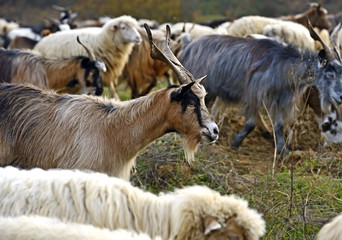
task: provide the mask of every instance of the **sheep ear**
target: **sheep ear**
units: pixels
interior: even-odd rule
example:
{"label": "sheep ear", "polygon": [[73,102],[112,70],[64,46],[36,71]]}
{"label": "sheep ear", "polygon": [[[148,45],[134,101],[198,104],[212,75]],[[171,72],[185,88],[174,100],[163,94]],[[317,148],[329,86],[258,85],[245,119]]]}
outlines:
{"label": "sheep ear", "polygon": [[222,228],[221,224],[217,222],[218,221],[211,217],[209,217],[204,220],[204,235],[207,235],[213,231],[218,230]]}

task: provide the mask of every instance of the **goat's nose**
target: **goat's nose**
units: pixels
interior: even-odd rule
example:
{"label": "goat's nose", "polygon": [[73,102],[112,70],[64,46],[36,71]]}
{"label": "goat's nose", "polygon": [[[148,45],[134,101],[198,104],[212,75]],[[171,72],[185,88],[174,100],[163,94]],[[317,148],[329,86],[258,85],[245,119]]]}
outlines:
{"label": "goat's nose", "polygon": [[211,124],[211,125],[209,129],[212,141],[214,141],[218,139],[219,131],[219,129],[216,123],[215,123]]}

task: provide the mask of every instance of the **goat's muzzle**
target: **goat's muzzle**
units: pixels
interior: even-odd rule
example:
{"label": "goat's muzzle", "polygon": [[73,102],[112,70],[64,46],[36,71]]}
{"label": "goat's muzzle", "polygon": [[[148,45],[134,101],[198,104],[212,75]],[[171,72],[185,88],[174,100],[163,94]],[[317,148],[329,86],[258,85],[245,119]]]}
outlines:
{"label": "goat's muzzle", "polygon": [[219,129],[216,123],[214,122],[212,122],[205,126],[201,132],[202,136],[202,140],[206,142],[214,142],[218,139],[219,135]]}

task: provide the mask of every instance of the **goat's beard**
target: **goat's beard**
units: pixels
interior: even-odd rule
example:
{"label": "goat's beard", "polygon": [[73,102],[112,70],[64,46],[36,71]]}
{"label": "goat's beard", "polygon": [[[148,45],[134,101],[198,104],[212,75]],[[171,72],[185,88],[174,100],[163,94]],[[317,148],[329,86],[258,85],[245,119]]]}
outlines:
{"label": "goat's beard", "polygon": [[194,155],[197,151],[199,143],[198,139],[196,138],[189,138],[183,137],[183,147],[186,161],[187,161],[190,166],[191,166],[194,160]]}

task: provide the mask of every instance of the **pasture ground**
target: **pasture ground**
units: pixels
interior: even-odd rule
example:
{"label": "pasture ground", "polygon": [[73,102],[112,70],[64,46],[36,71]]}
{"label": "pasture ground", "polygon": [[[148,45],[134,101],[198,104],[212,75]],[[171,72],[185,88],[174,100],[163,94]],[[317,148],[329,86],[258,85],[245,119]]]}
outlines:
{"label": "pasture ground", "polygon": [[272,134],[266,134],[261,129],[257,128],[246,138],[238,150],[231,149],[230,144],[233,135],[243,128],[243,119],[239,114],[238,107],[230,107],[225,110],[226,115],[220,129],[220,137],[216,143],[208,145],[200,145],[195,161],[190,167],[186,162],[183,154],[181,137],[176,134],[168,134],[157,140],[141,151],[137,158],[136,172],[131,176],[131,182],[135,185],[155,193],[170,191],[187,185],[202,184],[218,191],[222,194],[234,194],[249,201],[250,206],[262,213],[267,225],[267,231],[264,239],[313,239],[321,227],[342,211],[342,144],[337,144],[324,148],[318,127],[311,109],[305,110],[294,127],[294,140],[290,145],[291,153],[282,159],[274,155],[274,143]]}

